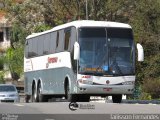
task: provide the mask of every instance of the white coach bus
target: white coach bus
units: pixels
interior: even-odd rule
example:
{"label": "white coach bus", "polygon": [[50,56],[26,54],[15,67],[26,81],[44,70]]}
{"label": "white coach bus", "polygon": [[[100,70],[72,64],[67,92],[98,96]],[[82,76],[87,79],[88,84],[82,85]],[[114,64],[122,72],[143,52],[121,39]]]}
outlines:
{"label": "white coach bus", "polygon": [[[47,100],[53,97],[64,97],[70,101],[77,101],[86,102],[90,100],[90,96],[100,96],[105,97],[111,95],[114,103],[120,103],[122,99],[122,95],[132,94],[134,90],[135,76],[135,67],[136,49],[133,37],[132,29],[130,25],[122,23],[102,21],[81,20],[79,21],[75,21],[55,27],[52,29],[44,32],[31,34],[26,39],[25,49],[24,64],[25,86],[25,93],[27,103],[30,98],[34,102],[42,102]],[[141,45],[137,43],[138,55],[138,61],[143,61],[144,57],[143,49]]]}

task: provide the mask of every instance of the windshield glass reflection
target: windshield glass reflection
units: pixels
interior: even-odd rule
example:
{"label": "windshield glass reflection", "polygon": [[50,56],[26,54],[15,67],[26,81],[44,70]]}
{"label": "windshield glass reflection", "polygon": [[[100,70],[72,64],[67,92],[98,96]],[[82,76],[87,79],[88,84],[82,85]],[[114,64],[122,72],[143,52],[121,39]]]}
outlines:
{"label": "windshield glass reflection", "polygon": [[134,65],[135,64],[134,59],[135,58],[134,51],[134,45],[133,40],[132,33],[131,29],[108,28],[82,28],[80,29],[79,30],[79,36],[80,52],[79,69],[79,73],[84,74],[105,75],[130,75],[135,74],[135,70]]}

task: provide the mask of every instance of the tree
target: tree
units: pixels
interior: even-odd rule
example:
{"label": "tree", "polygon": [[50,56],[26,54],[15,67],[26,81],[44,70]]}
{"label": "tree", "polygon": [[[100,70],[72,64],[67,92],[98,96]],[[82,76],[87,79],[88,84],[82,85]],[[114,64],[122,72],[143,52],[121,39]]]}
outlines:
{"label": "tree", "polygon": [[18,78],[22,75],[23,71],[23,47],[19,46],[20,47],[15,49],[11,48],[8,48],[5,55],[4,56],[4,61],[5,67],[6,65],[5,71],[10,71],[11,73],[12,78],[15,80],[20,79]]}

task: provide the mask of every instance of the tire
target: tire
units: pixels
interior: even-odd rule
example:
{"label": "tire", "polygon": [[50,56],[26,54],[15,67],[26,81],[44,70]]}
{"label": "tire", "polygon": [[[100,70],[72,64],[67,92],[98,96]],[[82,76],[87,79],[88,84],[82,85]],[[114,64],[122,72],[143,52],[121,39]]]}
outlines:
{"label": "tire", "polygon": [[116,95],[112,95],[112,99],[113,103],[121,103],[122,99],[122,95],[120,94]]}
{"label": "tire", "polygon": [[30,97],[30,95],[25,95],[25,103],[29,103]]}
{"label": "tire", "polygon": [[76,102],[77,98],[77,96],[70,93],[70,88],[68,83],[65,88],[66,98],[68,102]]}
{"label": "tire", "polygon": [[38,102],[37,95],[36,85],[34,85],[32,89],[32,102]]}
{"label": "tire", "polygon": [[41,102],[47,102],[47,100],[45,96],[41,94],[43,93],[42,92],[41,83],[39,83],[38,88],[37,92],[38,90],[38,101]]}
{"label": "tire", "polygon": [[90,96],[84,95],[79,95],[78,98],[78,102],[89,102],[90,100]]}

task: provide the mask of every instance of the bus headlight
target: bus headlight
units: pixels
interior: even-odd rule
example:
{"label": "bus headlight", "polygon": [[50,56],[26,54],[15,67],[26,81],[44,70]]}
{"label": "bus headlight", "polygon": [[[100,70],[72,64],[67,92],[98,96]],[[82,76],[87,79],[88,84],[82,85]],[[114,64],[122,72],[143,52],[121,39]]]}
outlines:
{"label": "bus headlight", "polygon": [[90,84],[90,85],[94,83],[92,81],[79,79],[77,82],[83,84]]}

